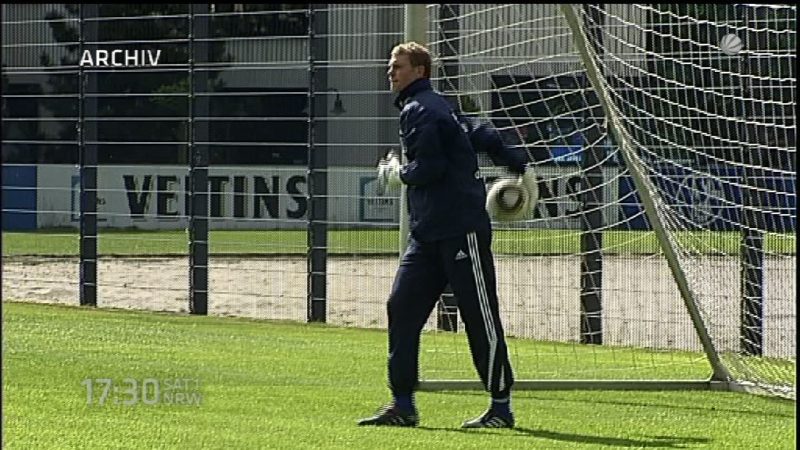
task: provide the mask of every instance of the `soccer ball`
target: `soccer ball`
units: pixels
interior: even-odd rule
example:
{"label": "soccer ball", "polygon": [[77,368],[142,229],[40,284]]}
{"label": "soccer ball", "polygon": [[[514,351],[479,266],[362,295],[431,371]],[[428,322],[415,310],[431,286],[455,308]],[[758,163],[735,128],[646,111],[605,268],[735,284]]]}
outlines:
{"label": "soccer ball", "polygon": [[513,211],[519,208],[523,203],[526,192],[524,192],[524,188],[519,185],[510,183],[508,184],[504,184],[498,188],[497,197],[498,206],[505,211]]}
{"label": "soccer ball", "polygon": [[720,48],[725,54],[733,56],[738,54],[743,48],[743,43],[741,39],[736,34],[727,34],[722,37],[719,44]]}
{"label": "soccer ball", "polygon": [[527,219],[538,199],[538,193],[530,193],[521,179],[502,179],[494,183],[487,194],[486,203],[486,209],[492,218],[499,221],[514,221]]}

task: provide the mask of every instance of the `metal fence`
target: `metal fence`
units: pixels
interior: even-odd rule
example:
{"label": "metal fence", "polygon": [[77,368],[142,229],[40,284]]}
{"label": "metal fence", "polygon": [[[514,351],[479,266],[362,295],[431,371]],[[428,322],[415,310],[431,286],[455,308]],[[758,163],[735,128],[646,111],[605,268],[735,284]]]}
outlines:
{"label": "metal fence", "polygon": [[[397,116],[384,72],[389,49],[402,39],[403,5],[257,5],[253,4],[133,5],[44,4],[40,5],[3,5],[3,120],[4,230],[46,229],[39,249],[20,250],[22,257],[43,255],[64,265],[37,276],[24,261],[18,272],[7,272],[7,295],[37,299],[36,290],[45,285],[43,300],[73,302],[76,293],[81,303],[121,307],[138,301],[141,307],[209,312],[302,320],[325,320],[336,308],[336,294],[325,287],[333,282],[356,289],[347,257],[359,235],[343,235],[345,245],[328,241],[329,229],[367,230],[397,227],[396,198],[370,198],[376,160],[397,142]],[[128,235],[111,231],[121,228],[176,230],[177,234]],[[233,238],[223,232],[229,229],[249,230],[248,238]],[[66,260],[48,245],[67,241]],[[152,250],[136,251],[137,242],[152,246]],[[360,242],[369,253],[370,242]]]}
{"label": "metal fence", "polygon": [[[375,327],[385,326],[385,304],[397,264],[398,194],[377,195],[374,177],[375,161],[398,143],[397,117],[385,73],[389,49],[404,38],[404,5],[260,5],[252,4],[132,5],[44,4],[40,5],[3,5],[2,131],[3,187],[3,230],[40,230],[33,236],[4,244],[3,298],[284,319]],[[521,317],[508,325],[509,334],[559,341],[583,340],[586,321],[580,303],[585,291],[601,284],[607,296],[621,301],[603,306],[605,343],[698,349],[687,317],[663,324],[651,318],[683,313],[668,269],[658,257],[609,254],[602,272],[582,269],[582,257],[595,253],[580,247],[581,203],[576,191],[584,175],[575,163],[569,168],[541,165],[543,206],[535,225],[564,232],[532,238],[547,254],[505,255],[498,258],[501,296],[508,304],[505,313]],[[525,13],[542,18],[536,41],[518,55],[492,39],[532,29],[504,31],[501,24],[527,5],[499,11],[497,23],[483,24],[471,8],[462,10],[465,39],[477,53],[471,60],[485,68],[473,74],[450,72],[445,52],[442,82],[474,82],[475,100],[504,104],[504,95],[519,96],[519,92],[493,93],[487,74],[495,69],[482,54],[492,44],[503,58],[531,60],[526,52],[553,51],[547,40],[567,34],[552,33],[545,14]],[[597,167],[603,173],[606,221],[633,229],[647,226],[630,184],[615,167]],[[565,74],[577,65],[577,58],[539,58],[529,76]],[[793,270],[780,253],[770,279],[784,280]],[[781,317],[775,321],[779,342],[795,328]],[[430,13],[445,24],[454,8],[433,7]],[[736,283],[726,283],[720,296],[737,301]],[[509,248],[523,235],[510,233],[494,242]],[[728,321],[738,307],[720,307]],[[646,290],[629,280],[648,278]],[[583,281],[589,271],[603,283]],[[494,35],[482,33],[483,25],[494,27]],[[781,292],[795,292],[792,280]],[[519,84],[513,74],[499,74]]]}

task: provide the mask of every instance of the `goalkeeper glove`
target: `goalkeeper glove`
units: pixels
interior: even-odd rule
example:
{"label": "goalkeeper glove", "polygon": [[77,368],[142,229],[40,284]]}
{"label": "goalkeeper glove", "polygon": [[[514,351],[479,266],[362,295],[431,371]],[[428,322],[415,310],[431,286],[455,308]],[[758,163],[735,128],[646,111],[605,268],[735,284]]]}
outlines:
{"label": "goalkeeper glove", "polygon": [[532,169],[526,168],[524,173],[515,178],[507,178],[497,181],[487,193],[486,208],[492,218],[499,221],[517,221],[529,218],[539,199],[537,182]]}
{"label": "goalkeeper glove", "polygon": [[538,185],[533,169],[529,167],[526,167],[524,173],[520,175],[519,179],[524,187],[528,192],[530,199],[531,207],[535,206],[539,198]]}
{"label": "goalkeeper glove", "polygon": [[400,172],[401,164],[398,156],[394,151],[390,151],[386,156],[379,161],[377,168],[378,173],[377,177],[378,185],[378,192],[381,196],[385,190],[394,188],[401,185],[402,181],[400,177]]}

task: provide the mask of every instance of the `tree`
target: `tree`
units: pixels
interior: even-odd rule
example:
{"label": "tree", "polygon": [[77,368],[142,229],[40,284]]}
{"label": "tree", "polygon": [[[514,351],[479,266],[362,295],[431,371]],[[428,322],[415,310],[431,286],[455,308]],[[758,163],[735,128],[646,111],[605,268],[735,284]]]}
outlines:
{"label": "tree", "polygon": [[[159,64],[187,64],[189,60],[189,22],[187,18],[189,4],[103,4],[97,6],[98,12],[96,46],[89,42],[85,48],[111,51],[115,49],[160,51]],[[124,69],[104,71],[97,74],[97,93],[106,95],[98,97],[96,115],[100,118],[186,118],[189,111],[188,98],[184,96],[163,96],[169,93],[189,94],[189,77],[185,70],[172,71],[156,69],[148,71]],[[173,143],[187,141],[187,120],[153,120],[145,121],[97,121],[97,136],[100,141],[125,142],[166,142],[158,145],[102,145],[98,154],[100,162],[115,163],[186,163],[185,145]],[[80,30],[77,21],[62,20],[69,18],[76,19],[80,16],[79,5],[65,4],[63,10],[51,10],[46,16],[56,42],[63,42],[65,51],[58,62],[59,66],[73,67],[78,65],[81,57],[79,44]],[[55,92],[77,92],[78,86],[75,79],[53,74],[50,78],[51,89]],[[226,54],[224,39],[209,43],[209,61],[218,62],[230,61],[230,55]],[[60,102],[49,106],[55,117],[68,117],[78,107]],[[209,90],[216,91],[224,87],[216,71],[209,71]],[[60,133],[63,140],[75,140],[75,130],[70,127],[63,127]],[[54,65],[48,53],[41,53],[42,65],[46,67]]]}

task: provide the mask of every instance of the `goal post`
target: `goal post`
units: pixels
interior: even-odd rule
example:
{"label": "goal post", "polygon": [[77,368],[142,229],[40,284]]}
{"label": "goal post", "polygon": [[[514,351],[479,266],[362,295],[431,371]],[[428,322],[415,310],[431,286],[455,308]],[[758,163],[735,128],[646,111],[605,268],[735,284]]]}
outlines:
{"label": "goal post", "polygon": [[[796,90],[796,7],[786,5],[460,5],[428,5],[428,43],[435,57],[434,82],[465,111],[494,124],[508,144],[526,151],[539,181],[541,200],[528,220],[495,224],[494,240],[500,307],[516,377],[515,389],[703,389],[749,391],[795,399],[796,361],[796,194],[795,94]],[[460,333],[438,333],[433,319],[429,322],[431,344],[423,348],[421,390],[481,389]],[[481,160],[481,172],[489,184],[503,172]]]}
{"label": "goal post", "polygon": [[[416,4],[412,3],[404,5],[404,37],[406,42],[414,41],[422,45],[427,45],[427,9],[425,4]],[[409,229],[409,219],[407,209],[407,189],[405,185],[402,185],[400,194],[399,229],[399,257],[401,260],[407,248]],[[407,163],[405,153],[401,152],[402,163]]]}
{"label": "goal post", "polygon": [[587,77],[595,91],[605,114],[610,131],[614,134],[626,166],[630,171],[635,189],[640,194],[647,218],[656,234],[657,240],[666,258],[676,284],[713,370],[711,379],[715,381],[729,381],[731,377],[720,361],[717,351],[701,318],[693,292],[679,263],[677,255],[670,242],[655,203],[661,200],[643,170],[638,156],[632,148],[629,137],[626,133],[619,113],[606,91],[607,87],[603,83],[589,42],[572,4],[561,4],[560,8],[572,33],[576,48],[586,71]]}

